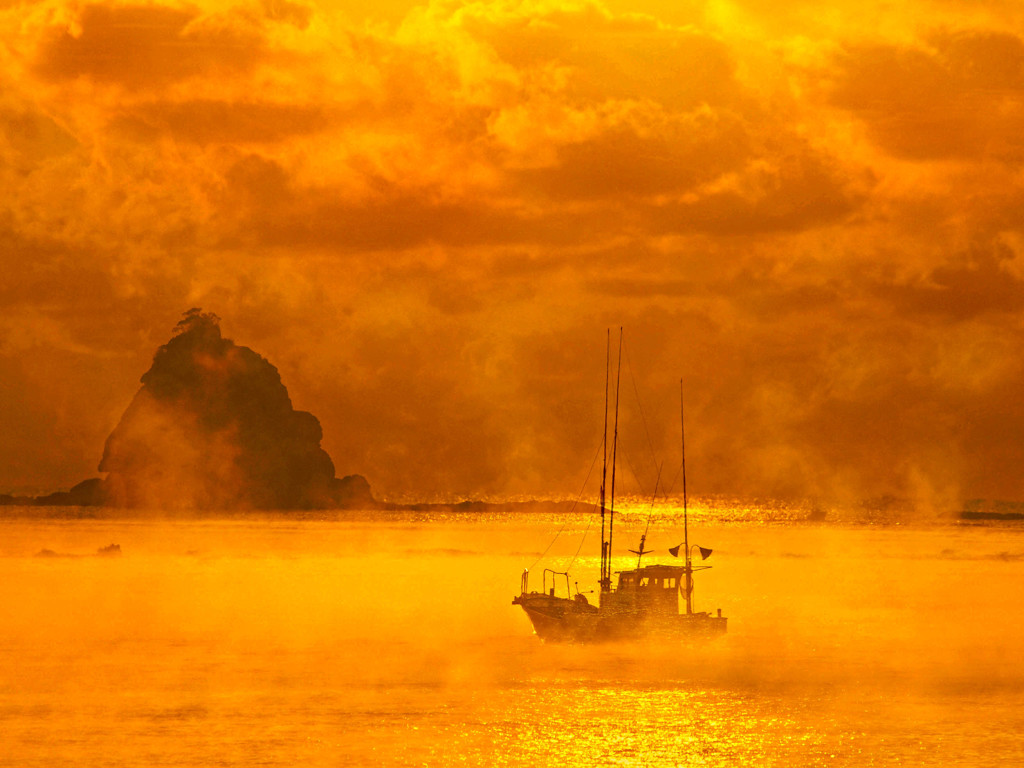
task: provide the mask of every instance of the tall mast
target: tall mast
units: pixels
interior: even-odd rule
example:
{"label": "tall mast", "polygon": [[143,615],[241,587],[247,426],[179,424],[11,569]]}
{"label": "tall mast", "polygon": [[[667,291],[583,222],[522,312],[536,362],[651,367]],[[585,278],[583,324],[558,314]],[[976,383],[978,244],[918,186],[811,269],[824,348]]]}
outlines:
{"label": "tall mast", "polygon": [[686,614],[692,614],[692,573],[690,553],[688,541],[686,475],[685,462],[685,428],[683,394],[683,382],[681,378],[680,383],[681,442],[682,457],[683,500],[684,504],[684,536],[685,558],[685,574]]}
{"label": "tall mast", "polygon": [[611,492],[609,510],[609,527],[607,548],[608,552],[607,559],[607,579],[610,587],[612,564],[612,550],[614,515],[615,485],[619,403],[623,331],[620,326],[620,339],[617,364],[617,374],[613,439]]}
{"label": "tall mast", "polygon": [[599,584],[601,592],[607,592],[610,587],[610,579],[606,578],[608,554],[605,537],[605,499],[607,472],[607,436],[610,366],[610,327],[607,331],[606,348],[606,379],[603,438],[602,448],[603,458],[602,477],[600,489],[601,529],[601,558]]}

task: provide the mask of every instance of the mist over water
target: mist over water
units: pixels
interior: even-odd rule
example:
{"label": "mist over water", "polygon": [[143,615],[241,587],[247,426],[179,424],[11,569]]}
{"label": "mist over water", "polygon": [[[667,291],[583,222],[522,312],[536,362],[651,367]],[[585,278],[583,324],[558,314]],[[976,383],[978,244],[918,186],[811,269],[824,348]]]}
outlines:
{"label": "mist over water", "polygon": [[[356,513],[329,520],[247,515],[218,520],[0,519],[0,733],[0,766],[105,765],[651,765],[1008,765],[1024,760],[1024,620],[1015,597],[1024,574],[1024,527],[1012,524],[800,522],[799,516],[739,507],[697,517],[690,541],[713,547],[712,569],[698,574],[695,607],[729,616],[729,634],[714,643],[692,646],[657,641],[591,647],[542,645],[521,610],[511,604],[523,567],[564,569],[573,559],[573,580],[588,590],[597,576],[597,530],[585,520],[541,515],[391,515]],[[682,538],[678,519],[664,512],[653,523],[648,542],[658,560]],[[632,513],[616,524],[616,549],[634,546],[646,516]],[[121,558],[90,556],[109,543],[121,544]],[[81,557],[32,557],[42,549]],[[636,565],[631,555],[617,558],[617,569]]]}

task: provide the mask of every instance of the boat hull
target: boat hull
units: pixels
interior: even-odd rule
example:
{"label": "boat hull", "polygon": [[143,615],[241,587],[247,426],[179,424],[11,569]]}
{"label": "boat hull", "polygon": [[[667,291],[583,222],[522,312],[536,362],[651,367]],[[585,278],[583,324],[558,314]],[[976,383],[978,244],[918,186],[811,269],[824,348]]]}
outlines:
{"label": "boat hull", "polygon": [[727,632],[727,618],[706,613],[669,614],[598,608],[576,600],[556,597],[542,593],[525,593],[513,598],[513,604],[520,605],[530,619],[537,636],[545,642],[606,642],[652,638],[667,638],[700,640],[711,639]]}
{"label": "boat hull", "polygon": [[599,609],[581,601],[556,597],[542,593],[525,593],[513,599],[513,603],[521,606],[529,618],[537,635],[546,642],[569,642],[585,640],[593,636],[597,626],[599,617]]}

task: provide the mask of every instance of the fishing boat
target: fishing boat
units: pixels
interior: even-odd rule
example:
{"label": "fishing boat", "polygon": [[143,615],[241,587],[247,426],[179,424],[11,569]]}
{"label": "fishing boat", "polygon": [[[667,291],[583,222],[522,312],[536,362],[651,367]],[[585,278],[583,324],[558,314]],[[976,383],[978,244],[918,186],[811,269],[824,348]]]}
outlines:
{"label": "fishing boat", "polygon": [[[682,381],[680,387],[684,529],[683,543],[667,551],[677,559],[682,555],[683,565],[643,564],[643,557],[653,552],[645,549],[647,530],[641,536],[638,549],[628,551],[637,556],[635,568],[614,572],[617,579],[614,587],[612,558],[615,511],[615,472],[618,437],[619,386],[621,380],[622,334],[620,330],[611,458],[609,463],[607,447],[610,370],[610,331],[607,351],[602,476],[600,492],[601,544],[598,600],[595,606],[577,587],[572,594],[569,573],[544,569],[540,591],[530,591],[529,570],[523,571],[520,592],[511,603],[521,606],[531,621],[537,636],[545,642],[594,642],[641,639],[645,637],[712,638],[726,633],[727,619],[719,608],[715,614],[693,610],[693,573],[710,567],[694,564],[690,551],[697,549],[703,562],[713,550],[689,544],[685,462],[685,428],[682,403]],[[610,493],[605,497],[610,464]]]}

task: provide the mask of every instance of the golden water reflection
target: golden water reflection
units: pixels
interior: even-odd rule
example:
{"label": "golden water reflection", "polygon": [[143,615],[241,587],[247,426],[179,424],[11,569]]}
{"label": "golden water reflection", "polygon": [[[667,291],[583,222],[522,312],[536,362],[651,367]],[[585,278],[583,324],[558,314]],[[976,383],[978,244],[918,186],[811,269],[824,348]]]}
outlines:
{"label": "golden water reflection", "polygon": [[[1024,618],[1015,601],[1024,572],[1024,531],[1012,526],[876,526],[710,523],[698,527],[699,540],[715,545],[714,569],[703,574],[696,595],[699,609],[721,608],[731,618],[729,635],[709,645],[687,646],[658,642],[590,647],[542,645],[512,601],[521,573],[562,530],[540,567],[572,564],[583,589],[598,569],[592,552],[573,559],[586,524],[565,531],[564,520],[532,516],[292,521],[268,518],[207,521],[3,520],[0,524],[0,734],[0,766],[104,765],[267,765],[778,766],[1005,765],[1024,760]],[[122,545],[122,558],[31,556],[42,548],[85,556],[112,541]],[[675,543],[670,529],[649,539],[659,549]],[[625,543],[641,523],[626,519],[620,532]]]}

